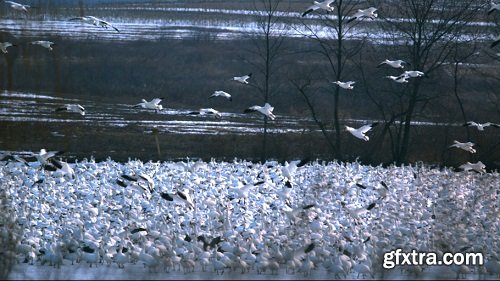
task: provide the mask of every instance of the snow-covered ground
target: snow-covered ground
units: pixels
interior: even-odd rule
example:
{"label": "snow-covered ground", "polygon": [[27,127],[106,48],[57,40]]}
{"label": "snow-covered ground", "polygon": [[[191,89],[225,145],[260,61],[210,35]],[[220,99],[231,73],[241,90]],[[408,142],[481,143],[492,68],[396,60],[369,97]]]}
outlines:
{"label": "snow-covered ground", "polygon": [[[85,159],[54,171],[43,170],[38,162],[23,163],[14,161],[0,163],[0,184],[7,193],[16,215],[14,219],[23,226],[24,231],[17,247],[18,264],[10,275],[11,279],[230,279],[333,279],[337,278],[432,279],[496,279],[500,270],[498,259],[500,226],[498,214],[500,177],[498,173],[455,172],[450,169],[435,170],[425,166],[367,166],[356,163],[343,163],[310,161],[296,168],[298,161],[290,163],[254,163],[236,159],[232,162],[194,162],[188,159],[184,162],[142,162],[135,159],[122,164],[109,159],[103,162]],[[444,252],[461,253],[477,252],[483,255],[485,266],[416,266],[398,265],[387,271],[383,271],[384,254],[398,248],[407,253],[414,249],[423,253],[434,252],[440,258]]]}

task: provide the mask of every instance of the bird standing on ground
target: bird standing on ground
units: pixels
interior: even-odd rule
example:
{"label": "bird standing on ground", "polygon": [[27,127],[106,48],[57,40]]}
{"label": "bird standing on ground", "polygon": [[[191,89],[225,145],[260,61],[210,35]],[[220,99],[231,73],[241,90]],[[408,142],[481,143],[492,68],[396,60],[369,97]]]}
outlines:
{"label": "bird standing on ground", "polygon": [[341,87],[345,89],[352,90],[353,88],[353,84],[355,84],[355,82],[353,81],[342,82],[340,81],[334,81],[336,82],[332,82],[330,83],[336,84]]}
{"label": "bird standing on ground", "polygon": [[302,17],[306,16],[307,14],[319,9],[322,9],[326,11],[327,13],[332,12],[334,11],[334,7],[330,6],[336,0],[326,0],[322,2],[314,1],[313,0],[313,5],[309,6],[307,10],[304,13],[303,11]]}
{"label": "bird standing on ground", "polygon": [[244,113],[250,113],[258,111],[259,112],[273,120],[275,119],[275,115],[271,112],[275,109],[269,103],[265,103],[265,105],[264,106],[260,106],[256,105],[250,107],[244,110]]}
{"label": "bird standing on ground", "polygon": [[379,15],[376,13],[377,9],[373,7],[369,7],[371,8],[364,9],[360,9],[346,22],[349,23],[357,19],[365,18],[369,18],[373,20]]}
{"label": "bird standing on ground", "polygon": [[67,104],[63,106],[56,109],[55,111],[57,112],[62,111],[73,112],[78,113],[82,115],[85,115],[85,108],[79,104]]}
{"label": "bird standing on ground", "polygon": [[39,45],[43,47],[49,49],[47,50],[51,51],[54,49],[51,46],[55,44],[54,42],[43,40],[40,40],[36,41],[32,41],[31,44],[34,45]]}
{"label": "bird standing on ground", "polygon": [[364,135],[379,123],[377,122],[367,125],[365,125],[357,129],[347,126],[345,126],[346,130],[350,132],[352,135],[360,139],[367,141],[369,140],[369,136]]}

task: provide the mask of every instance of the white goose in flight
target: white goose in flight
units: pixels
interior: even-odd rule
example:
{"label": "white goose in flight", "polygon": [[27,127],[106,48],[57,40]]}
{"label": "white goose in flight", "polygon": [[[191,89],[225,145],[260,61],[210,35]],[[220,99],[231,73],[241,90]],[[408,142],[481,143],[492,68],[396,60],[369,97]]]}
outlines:
{"label": "white goose in flight", "polygon": [[353,84],[355,84],[355,82],[353,81],[342,82],[340,81],[334,81],[336,82],[332,82],[330,83],[336,84],[341,87],[345,89],[352,90],[353,88]]}
{"label": "white goose in flight", "polygon": [[218,111],[212,108],[202,108],[198,111],[193,111],[188,114],[195,115],[212,115],[216,117],[217,118],[221,118],[222,116],[222,114]]}
{"label": "white goose in flight", "polygon": [[78,113],[82,115],[85,115],[85,108],[79,104],[65,104],[64,106],[60,107],[55,110],[56,112],[63,111],[73,112]]}
{"label": "white goose in flight", "polygon": [[36,41],[32,41],[31,44],[34,45],[39,45],[43,47],[49,49],[47,50],[51,51],[54,49],[51,46],[55,44],[54,42],[43,40],[40,40]]}
{"label": "white goose in flight", "polygon": [[265,103],[265,105],[264,106],[260,106],[256,105],[250,107],[244,110],[244,114],[245,113],[259,112],[273,120],[275,119],[275,115],[273,113],[274,107],[272,107],[269,103]]}
{"label": "white goose in flight", "polygon": [[371,124],[365,125],[357,129],[347,126],[345,126],[346,130],[348,131],[354,136],[365,141],[368,141],[369,139],[370,138],[366,135],[364,135],[379,123],[377,122]]}
{"label": "white goose in flight", "polygon": [[405,71],[399,76],[397,77],[401,77],[406,76],[406,77],[411,78],[422,77],[424,74],[425,73],[420,71],[414,70],[410,70],[412,71]]}
{"label": "white goose in flight", "polygon": [[8,53],[7,48],[13,46],[17,46],[15,45],[10,42],[0,42],[0,50],[4,53]]}
{"label": "white goose in flight", "polygon": [[230,101],[232,101],[232,96],[228,93],[224,91],[218,90],[217,90],[208,98],[211,98],[219,96],[223,97],[229,100]]}
{"label": "white goose in flight", "polygon": [[144,99],[142,99],[142,102],[137,104],[132,107],[136,108],[141,107],[147,109],[151,109],[155,110],[155,112],[161,111],[163,108],[160,104],[162,102],[163,98],[155,98],[150,101],[149,102]]}
{"label": "white goose in flight", "polygon": [[465,171],[468,171],[472,170],[476,172],[481,174],[486,173],[486,169],[485,171],[486,166],[480,161],[473,163],[468,162],[459,166],[459,169],[461,169]]}
{"label": "white goose in flight", "polygon": [[462,126],[470,126],[475,127],[480,131],[484,131],[485,128],[489,126],[494,126],[492,127],[500,128],[500,125],[498,124],[493,123],[489,122],[483,123],[479,123],[472,121],[468,121]]}
{"label": "white goose in flight", "polygon": [[322,9],[326,11],[327,13],[332,12],[334,11],[334,7],[330,6],[336,0],[326,0],[322,2],[314,1],[313,0],[313,5],[309,6],[307,10],[304,13],[303,11],[302,17],[306,16],[307,14],[319,9]]}
{"label": "white goose in flight", "polygon": [[399,76],[391,76],[393,75],[385,76],[385,77],[394,81],[394,82],[401,83],[408,83],[408,80],[406,80],[410,77],[408,76],[403,74]]}
{"label": "white goose in flight", "polygon": [[404,68],[404,65],[402,64],[406,64],[408,63],[402,60],[391,60],[385,59],[384,61],[380,63],[377,67],[380,67],[384,65],[388,65],[394,68]]}
{"label": "white goose in flight", "polygon": [[16,2],[10,1],[4,1],[6,4],[10,4],[10,7],[16,10],[25,12],[26,13],[28,12],[28,8],[30,8],[30,6],[28,5],[24,5]]}
{"label": "white goose in flight", "polygon": [[455,140],[454,139],[454,144],[450,145],[449,148],[453,148],[454,147],[462,149],[471,153],[476,153],[476,151],[473,147],[475,144],[471,142],[462,143]]}
{"label": "white goose in flight", "polygon": [[80,20],[84,22],[85,23],[100,27],[105,28],[112,28],[118,32],[120,32],[121,31],[110,23],[104,20],[97,18],[93,16],[83,16],[81,17],[76,17],[69,19],[71,21],[76,20]]}
{"label": "white goose in flight", "polygon": [[378,17],[378,14],[376,13],[377,9],[373,7],[369,7],[371,8],[364,9],[360,9],[346,22],[349,23],[357,19],[365,18],[369,18],[373,20],[377,17]]}
{"label": "white goose in flight", "polygon": [[249,73],[249,74],[241,76],[236,76],[232,78],[232,80],[245,84],[246,84],[250,83],[247,81],[252,75],[252,73]]}

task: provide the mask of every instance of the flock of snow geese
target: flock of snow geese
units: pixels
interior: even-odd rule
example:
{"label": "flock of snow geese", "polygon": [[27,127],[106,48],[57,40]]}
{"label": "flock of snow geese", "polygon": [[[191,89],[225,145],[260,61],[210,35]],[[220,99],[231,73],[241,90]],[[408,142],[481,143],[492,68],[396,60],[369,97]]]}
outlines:
{"label": "flock of snow geese", "polygon": [[[486,173],[484,164],[468,162],[460,167],[465,173],[457,173],[449,168],[438,170],[423,166],[365,166],[358,163],[319,162],[306,159],[280,163],[273,161],[254,163],[236,159],[232,162],[198,161],[159,162],[131,160],[126,163],[118,163],[111,160],[96,162],[92,159],[70,164],[56,158],[65,152],[43,150],[28,157],[0,153],[0,182],[15,210],[15,220],[25,229],[18,241],[15,254],[19,262],[59,267],[64,264],[87,263],[89,267],[103,265],[123,268],[131,264],[139,263],[152,272],[182,271],[186,272],[211,270],[219,274],[229,271],[268,273],[303,274],[305,278],[315,270],[323,270],[335,278],[384,277],[385,271],[381,268],[383,253],[397,248],[442,254],[446,252],[475,251],[485,254],[485,266],[459,265],[441,268],[459,276],[474,273],[500,276],[498,201],[499,172]],[[368,133],[378,122],[355,128],[345,126],[346,130],[359,140],[369,141]],[[248,107],[243,113],[258,112],[275,121],[274,107],[266,103]],[[91,16],[71,18],[99,27],[120,30],[108,22]],[[334,0],[315,2],[301,16],[306,15],[319,9],[332,13]],[[424,265],[402,266],[398,269],[417,278],[430,269]],[[424,72],[413,70],[388,78],[400,83],[423,76]],[[161,112],[162,97],[130,106]],[[354,14],[348,22],[364,18],[376,19],[376,8],[371,7]],[[84,107],[78,104],[66,104],[54,110],[86,114]],[[448,147],[475,153],[474,143],[456,141]],[[386,60],[377,65],[403,69],[407,63],[401,60]],[[211,108],[203,108],[189,114],[222,117],[221,113]],[[3,1],[16,10],[28,13],[30,6],[10,1]],[[480,132],[489,126],[500,127],[493,123],[478,123],[470,121],[463,126],[475,126]],[[353,90],[355,81],[334,81],[342,89]],[[218,89],[209,98],[222,97],[232,102],[232,95]],[[230,80],[246,85],[252,77],[250,73]],[[0,42],[0,49],[5,55],[12,42]],[[52,51],[50,41],[31,41]],[[500,7],[492,4],[491,13]]]}

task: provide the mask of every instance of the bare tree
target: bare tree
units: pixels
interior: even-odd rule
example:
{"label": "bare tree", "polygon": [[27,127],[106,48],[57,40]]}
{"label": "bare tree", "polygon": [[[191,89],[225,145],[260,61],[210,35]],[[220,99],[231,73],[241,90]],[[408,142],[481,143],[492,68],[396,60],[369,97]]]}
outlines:
{"label": "bare tree", "polygon": [[[408,58],[413,69],[421,71],[428,76],[448,62],[454,51],[455,42],[463,40],[464,33],[471,30],[468,24],[476,18],[477,13],[483,8],[473,0],[456,1],[448,0],[405,0],[392,3],[393,10],[391,16],[386,15],[381,26],[386,32],[393,35],[392,41],[405,42],[403,48],[394,43],[393,56],[403,56]],[[395,123],[397,133],[394,144],[395,160],[398,164],[407,161],[411,136],[411,124],[417,114],[423,111],[433,97],[426,94],[423,90],[423,79],[411,79],[409,85],[402,90],[408,98],[399,113],[404,115],[400,123]],[[408,20],[400,20],[396,18],[402,18]]]}
{"label": "bare tree", "polygon": [[[287,32],[286,23],[279,15],[280,11],[285,5],[285,1],[279,0],[255,0],[253,3],[253,9],[260,12],[256,19],[259,32],[250,40],[251,46],[245,49],[257,59],[249,61],[260,75],[255,75],[254,82],[249,84],[254,87],[261,96],[264,103],[269,103],[272,96],[279,91],[280,85],[274,82],[279,69],[285,66],[281,58],[284,53],[285,32]],[[266,161],[267,155],[268,117],[264,115],[263,138],[261,154],[261,161]]]}
{"label": "bare tree", "polygon": [[317,52],[322,60],[326,60],[328,66],[322,75],[325,83],[328,83],[323,88],[332,96],[333,118],[333,136],[327,132],[324,121],[318,116],[316,107],[310,102],[310,98],[306,87],[301,86],[297,81],[294,83],[299,92],[305,99],[313,118],[320,128],[323,134],[334,153],[334,157],[340,160],[344,157],[342,152],[341,99],[341,91],[346,91],[339,87],[333,86],[330,82],[336,81],[351,80],[353,75],[351,62],[352,58],[361,51],[365,43],[365,39],[367,35],[364,31],[359,31],[355,28],[362,21],[355,21],[349,24],[348,23],[352,16],[363,1],[353,1],[337,0],[331,5],[334,9],[333,13],[321,14],[321,10],[317,10],[320,17],[320,21],[303,21],[306,32],[306,36],[316,42],[319,47]]}

